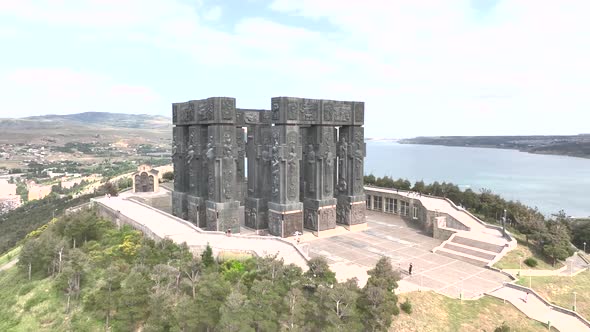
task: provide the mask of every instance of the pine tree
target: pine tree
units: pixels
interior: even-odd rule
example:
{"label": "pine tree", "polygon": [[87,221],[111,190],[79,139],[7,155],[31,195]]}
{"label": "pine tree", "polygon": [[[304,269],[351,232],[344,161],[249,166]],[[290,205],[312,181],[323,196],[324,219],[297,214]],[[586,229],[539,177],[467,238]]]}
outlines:
{"label": "pine tree", "polygon": [[215,258],[214,260],[212,249],[208,242],[207,245],[205,249],[201,255],[201,261],[203,265],[207,268],[212,267],[215,263]]}

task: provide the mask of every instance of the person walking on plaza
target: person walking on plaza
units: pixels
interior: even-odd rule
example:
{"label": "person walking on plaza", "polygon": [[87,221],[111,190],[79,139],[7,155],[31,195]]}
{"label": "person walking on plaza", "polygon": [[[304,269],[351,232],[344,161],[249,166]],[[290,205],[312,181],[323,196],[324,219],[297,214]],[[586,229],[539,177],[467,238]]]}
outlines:
{"label": "person walking on plaza", "polygon": [[528,299],[529,293],[527,290],[524,301],[526,303],[528,303]]}
{"label": "person walking on plaza", "polygon": [[412,275],[412,272],[413,266],[411,262],[409,265],[409,267],[408,271],[410,276]]}

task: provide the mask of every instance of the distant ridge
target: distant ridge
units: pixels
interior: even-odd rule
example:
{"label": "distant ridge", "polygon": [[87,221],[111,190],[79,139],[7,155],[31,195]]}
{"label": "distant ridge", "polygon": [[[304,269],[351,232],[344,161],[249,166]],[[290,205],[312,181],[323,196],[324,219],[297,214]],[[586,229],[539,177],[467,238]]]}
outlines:
{"label": "distant ridge", "polygon": [[73,114],[59,115],[54,114],[26,117],[14,119],[6,119],[0,120],[0,128],[5,124],[10,123],[10,127],[18,126],[19,123],[28,127],[36,122],[38,126],[44,127],[51,126],[52,123],[57,126],[62,125],[78,123],[85,126],[103,126],[121,128],[154,129],[163,129],[171,126],[171,119],[167,117],[158,115],[136,114],[115,113],[103,112],[85,112]]}
{"label": "distant ridge", "polygon": [[575,157],[590,158],[590,136],[583,134],[577,135],[548,135],[518,136],[443,136],[421,137],[399,140],[403,144],[415,144],[436,145],[491,148],[513,149],[525,152],[541,154],[563,155]]}

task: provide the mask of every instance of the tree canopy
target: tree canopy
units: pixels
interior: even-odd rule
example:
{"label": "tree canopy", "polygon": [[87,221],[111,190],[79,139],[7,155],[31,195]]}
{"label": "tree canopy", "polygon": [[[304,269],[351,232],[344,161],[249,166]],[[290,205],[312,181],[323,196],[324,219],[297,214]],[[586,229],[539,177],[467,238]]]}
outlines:
{"label": "tree canopy", "polygon": [[[388,259],[384,258],[369,273],[370,277],[366,286],[360,289],[355,278],[340,283],[324,258],[310,259],[306,272],[296,265],[287,265],[275,256],[220,261],[215,258],[209,245],[200,255],[194,255],[186,244],[178,245],[168,240],[157,242],[142,237],[140,233],[128,227],[117,229],[110,223],[97,217],[92,210],[59,218],[26,240],[23,246],[18,264],[23,284],[29,282],[29,269],[33,280],[49,279],[62,302],[64,314],[80,308],[102,323],[106,330],[180,331],[386,331],[397,311],[397,298],[394,293],[399,277],[394,271]],[[81,328],[85,324],[74,316],[68,324]]]}

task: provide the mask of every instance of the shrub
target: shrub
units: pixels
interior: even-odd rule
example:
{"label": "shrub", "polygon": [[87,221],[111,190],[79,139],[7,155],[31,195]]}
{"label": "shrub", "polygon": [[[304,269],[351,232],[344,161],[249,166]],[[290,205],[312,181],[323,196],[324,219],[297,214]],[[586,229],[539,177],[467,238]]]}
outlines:
{"label": "shrub", "polygon": [[21,286],[21,287],[18,291],[18,295],[21,296],[28,294],[35,286],[33,283],[28,283]]}
{"label": "shrub", "polygon": [[405,302],[404,302],[400,304],[401,310],[402,310],[408,314],[411,314],[412,312],[412,305],[409,299],[406,299]]}
{"label": "shrub", "polygon": [[503,324],[495,329],[494,332],[510,332],[511,330],[511,329],[504,321]]}
{"label": "shrub", "polygon": [[535,259],[531,257],[530,257],[526,259],[525,258],[524,262],[527,266],[535,268],[538,264],[538,261]]}
{"label": "shrub", "polygon": [[48,300],[50,296],[48,292],[42,292],[40,293],[35,295],[27,300],[22,308],[26,311],[30,311],[30,309]]}
{"label": "shrub", "polygon": [[166,172],[162,175],[162,179],[168,181],[173,181],[174,179],[174,173],[172,172]]}

